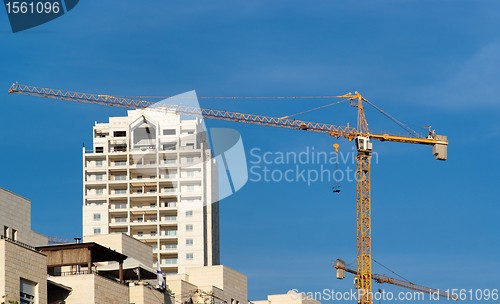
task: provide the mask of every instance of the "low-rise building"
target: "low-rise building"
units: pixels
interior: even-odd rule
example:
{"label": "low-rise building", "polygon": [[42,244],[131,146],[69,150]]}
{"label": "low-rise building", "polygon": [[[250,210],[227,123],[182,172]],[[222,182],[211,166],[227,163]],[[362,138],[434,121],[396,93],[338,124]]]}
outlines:
{"label": "low-rise building", "polygon": [[48,238],[45,236],[36,232],[31,229],[31,202],[27,199],[21,196],[0,187],[0,235],[6,238],[34,246],[40,246],[48,244]]}
{"label": "low-rise building", "polygon": [[320,302],[316,300],[308,298],[305,294],[297,292],[291,289],[288,293],[284,294],[269,295],[266,300],[252,301],[248,303],[252,304],[320,304]]}
{"label": "low-rise building", "polygon": [[23,243],[0,236],[0,302],[4,302],[8,303],[10,301],[29,304],[33,303],[42,304],[47,304],[47,286],[46,255]]}
{"label": "low-rise building", "polygon": [[[212,266],[186,268],[185,273],[176,275],[168,275],[166,281],[175,303],[220,303],[243,304],[247,304],[247,277],[239,272],[222,265]],[[204,302],[206,301],[214,301],[212,302]]]}
{"label": "low-rise building", "polygon": [[28,303],[47,304],[46,256],[44,254],[35,250],[34,245],[46,245],[48,238],[31,230],[31,202],[27,199],[0,187],[0,298],[0,302],[16,301],[22,303]]}

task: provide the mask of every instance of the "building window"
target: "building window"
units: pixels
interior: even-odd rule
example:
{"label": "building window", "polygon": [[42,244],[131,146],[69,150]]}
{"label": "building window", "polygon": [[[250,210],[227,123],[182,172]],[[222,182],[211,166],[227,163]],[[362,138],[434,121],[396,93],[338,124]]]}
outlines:
{"label": "building window", "polygon": [[35,296],[36,288],[36,283],[21,278],[20,281],[20,303],[23,304],[31,304],[36,302]]}
{"label": "building window", "polygon": [[127,222],[127,217],[117,217],[116,219],[115,217],[115,222],[118,223]]}
{"label": "building window", "polygon": [[155,231],[151,231],[150,234],[150,236],[156,236],[157,232]]}
{"label": "building window", "polygon": [[193,239],[186,239],[186,246],[193,246]]}
{"label": "building window", "polygon": [[194,157],[188,157],[187,156],[186,161],[188,164],[192,164],[194,161]]}
{"label": "building window", "polygon": [[116,161],[114,162],[115,166],[124,166],[126,165],[126,161],[122,160],[124,161]]}
{"label": "building window", "polygon": [[125,203],[118,203],[114,205],[115,209],[125,209],[127,208],[127,204]]}
{"label": "building window", "polygon": [[6,238],[10,238],[9,234],[10,230],[8,226],[4,226],[3,236]]}
{"label": "building window", "polygon": [[185,216],[188,217],[192,217],[193,215],[193,211],[191,210],[189,210],[185,212]]}
{"label": "building window", "polygon": [[101,160],[97,160],[96,159],[95,164],[97,167],[101,167],[103,165],[103,161]]}
{"label": "building window", "polygon": [[127,190],[128,189],[115,189],[114,193],[117,194],[126,194]]}
{"label": "building window", "polygon": [[103,174],[98,174],[96,175],[95,176],[95,180],[98,181],[102,181],[103,179]]}
{"label": "building window", "polygon": [[164,230],[162,235],[169,236],[175,236],[177,235],[177,231],[175,230]]}
{"label": "building window", "polygon": [[163,203],[164,207],[170,208],[175,207],[177,206],[177,202],[165,202]]}
{"label": "building window", "polygon": [[188,224],[187,226],[186,224],[186,231],[188,232],[192,232],[193,230],[193,225],[192,224]]}
{"label": "building window", "polygon": [[113,151],[116,152],[126,152],[127,146],[125,145],[116,145],[113,147]]}
{"label": "building window", "polygon": [[100,221],[101,219],[101,214],[99,213],[94,213],[93,216],[93,220],[96,221]]}
{"label": "building window", "polygon": [[175,192],[176,190],[176,188],[168,187],[164,187],[163,190],[163,192]]}
{"label": "building window", "polygon": [[126,137],[126,131],[114,131],[113,133],[114,137]]}
{"label": "building window", "polygon": [[187,171],[186,174],[187,177],[194,177],[194,171]]}
{"label": "building window", "polygon": [[104,152],[104,148],[102,147],[95,147],[95,153],[103,153]]}
{"label": "building window", "polygon": [[126,174],[123,174],[119,175],[115,175],[115,180],[119,180],[122,181],[127,179],[127,175]]}
{"label": "building window", "polygon": [[176,150],[176,143],[166,143],[168,144],[163,144],[162,146],[163,150]]}
{"label": "building window", "polygon": [[195,185],[187,185],[187,191],[190,192],[194,192],[195,187],[193,186]]}
{"label": "building window", "polygon": [[164,129],[163,131],[163,135],[176,135],[176,129]]}
{"label": "building window", "polygon": [[103,191],[102,187],[101,189],[96,189],[96,194],[98,195],[102,195],[104,191]]}
{"label": "building window", "polygon": [[101,234],[101,228],[94,228],[93,230],[93,234],[96,235]]}
{"label": "building window", "polygon": [[193,260],[194,255],[192,254],[194,253],[186,253],[186,260]]}
{"label": "building window", "polygon": [[165,259],[161,259],[161,263],[164,264],[177,264],[177,258],[163,258]]}
{"label": "building window", "polygon": [[140,230],[137,234],[138,237],[142,237],[143,236],[143,232],[141,231]]}

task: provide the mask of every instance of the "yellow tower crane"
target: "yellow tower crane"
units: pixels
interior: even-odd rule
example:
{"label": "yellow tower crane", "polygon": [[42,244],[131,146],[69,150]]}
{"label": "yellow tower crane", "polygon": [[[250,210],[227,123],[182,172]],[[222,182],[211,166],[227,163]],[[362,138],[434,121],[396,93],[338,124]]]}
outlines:
{"label": "yellow tower crane", "polygon": [[[199,108],[190,106],[161,103],[161,108],[175,111],[179,114],[221,120],[308,131],[324,133],[337,138],[342,137],[355,142],[357,151],[356,162],[356,229],[357,259],[357,278],[360,295],[359,304],[372,304],[372,262],[370,168],[371,154],[373,150],[371,139],[412,144],[429,145],[433,147],[433,153],[437,160],[446,160],[448,142],[446,136],[437,135],[429,129],[428,137],[422,137],[415,133],[405,136],[400,136],[388,134],[372,134],[369,129],[364,110],[364,104],[368,103],[374,106],[359,93],[355,92],[335,97],[350,100],[358,109],[357,128],[324,123],[310,122],[290,118],[286,116],[281,118],[211,109]],[[96,104],[134,109],[155,108],[155,102],[115,96],[104,94],[92,94],[31,86],[15,83],[9,88],[9,93],[20,94],[86,103]],[[377,108],[382,113],[391,118],[387,113]]]}

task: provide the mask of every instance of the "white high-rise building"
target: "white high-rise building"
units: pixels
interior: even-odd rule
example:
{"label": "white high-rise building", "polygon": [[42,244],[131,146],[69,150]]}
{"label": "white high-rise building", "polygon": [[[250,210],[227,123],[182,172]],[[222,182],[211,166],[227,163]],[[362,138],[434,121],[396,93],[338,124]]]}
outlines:
{"label": "white high-rise building", "polygon": [[217,185],[217,172],[215,162],[211,156],[204,126],[200,119],[185,119],[175,113],[158,110],[143,109],[145,110],[130,110],[127,117],[111,117],[108,123],[96,123],[93,128],[93,151],[83,151],[83,178],[84,182],[83,205],[83,236],[112,233],[126,233],[152,246],[155,266],[158,261],[164,273],[183,273],[186,267],[219,265],[219,235]]}

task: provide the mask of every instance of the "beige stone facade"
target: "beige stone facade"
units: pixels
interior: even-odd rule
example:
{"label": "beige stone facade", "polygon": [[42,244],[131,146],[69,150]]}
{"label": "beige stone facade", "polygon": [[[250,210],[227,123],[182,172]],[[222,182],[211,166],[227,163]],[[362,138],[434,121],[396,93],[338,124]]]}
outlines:
{"label": "beige stone facade", "polygon": [[[37,304],[47,304],[47,256],[25,245],[16,242],[12,240],[2,238],[0,241],[0,295],[1,301],[20,301],[23,292],[27,298],[33,297],[32,303]],[[21,290],[23,283],[30,286],[32,290]]]}
{"label": "beige stone facade", "polygon": [[40,246],[47,245],[48,241],[47,237],[35,232],[31,230],[31,202],[27,199],[0,187],[0,235],[32,246]]}
{"label": "beige stone facade", "polygon": [[225,303],[240,304],[247,304],[247,277],[244,275],[223,265],[215,266],[197,267],[187,268],[184,274],[167,276],[167,285],[172,292],[174,297],[175,303],[182,303],[191,299],[201,301],[209,300],[220,301],[225,301]]}
{"label": "beige stone facade", "polygon": [[55,282],[66,286],[71,287],[72,291],[65,300],[67,304],[90,304],[94,303],[96,304],[100,303],[113,304],[129,304],[129,298],[128,287],[111,280],[101,277],[95,274],[82,274],[80,275],[75,275],[52,277],[50,279]]}
{"label": "beige stone facade", "polygon": [[135,284],[131,284],[129,287],[129,295],[130,297],[129,302],[132,304],[161,304],[166,303],[165,301],[164,294],[159,292],[147,285],[140,283]]}
{"label": "beige stone facade", "polygon": [[141,263],[150,267],[153,263],[152,250],[151,246],[125,234],[104,234],[102,235],[97,235],[85,236],[83,239],[84,242],[94,242],[106,247],[108,247],[127,256],[128,258],[132,258]]}

